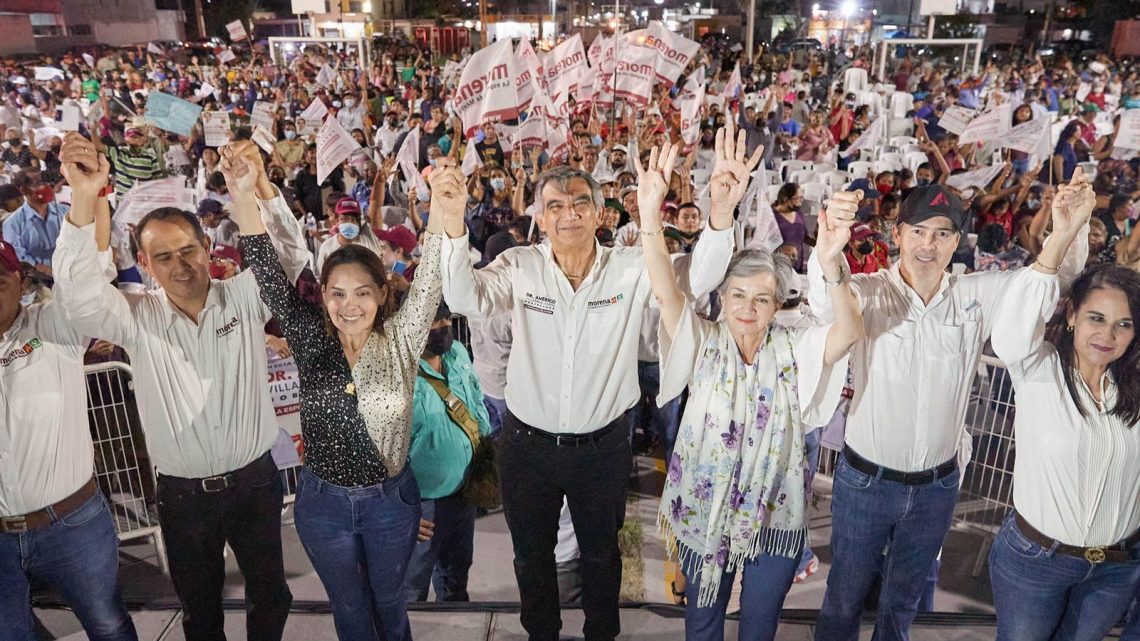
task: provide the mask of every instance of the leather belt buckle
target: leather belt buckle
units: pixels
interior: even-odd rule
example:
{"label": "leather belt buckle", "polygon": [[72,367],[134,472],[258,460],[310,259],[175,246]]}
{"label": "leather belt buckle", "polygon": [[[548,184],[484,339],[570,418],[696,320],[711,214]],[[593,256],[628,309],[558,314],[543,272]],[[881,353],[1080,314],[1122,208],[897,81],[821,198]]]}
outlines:
{"label": "leather belt buckle", "polygon": [[215,493],[220,492],[228,488],[229,484],[229,479],[227,475],[220,475],[202,479],[201,484],[202,490],[207,493]]}
{"label": "leather belt buckle", "polygon": [[1084,552],[1084,558],[1089,562],[1093,564],[1099,564],[1105,561],[1107,556],[1104,547],[1096,547],[1094,548],[1087,548]]}
{"label": "leather belt buckle", "polygon": [[555,442],[557,447],[561,447],[564,446],[563,439],[567,439],[565,445],[570,445],[574,444],[573,437],[566,436],[559,434],[555,434]]}
{"label": "leather belt buckle", "polygon": [[28,530],[28,525],[25,517],[20,516],[18,517],[4,517],[0,518],[0,532],[7,533],[26,533]]}

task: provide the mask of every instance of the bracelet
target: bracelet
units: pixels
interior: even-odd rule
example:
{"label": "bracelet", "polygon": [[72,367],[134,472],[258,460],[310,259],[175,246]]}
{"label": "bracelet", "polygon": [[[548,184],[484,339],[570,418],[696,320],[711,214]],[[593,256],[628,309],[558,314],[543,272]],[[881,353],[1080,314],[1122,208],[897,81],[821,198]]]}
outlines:
{"label": "bracelet", "polygon": [[643,236],[657,236],[663,234],[664,229],[662,228],[655,231],[651,231],[639,230],[639,234]]}
{"label": "bracelet", "polygon": [[837,281],[832,281],[828,280],[826,274],[823,274],[822,277],[824,284],[829,287],[837,287],[846,283],[848,279],[849,273],[840,265],[839,267],[840,275]]}
{"label": "bracelet", "polygon": [[1059,271],[1059,265],[1056,267],[1051,267],[1046,265],[1037,259],[1036,264],[1041,267],[1041,268],[1054,274]]}

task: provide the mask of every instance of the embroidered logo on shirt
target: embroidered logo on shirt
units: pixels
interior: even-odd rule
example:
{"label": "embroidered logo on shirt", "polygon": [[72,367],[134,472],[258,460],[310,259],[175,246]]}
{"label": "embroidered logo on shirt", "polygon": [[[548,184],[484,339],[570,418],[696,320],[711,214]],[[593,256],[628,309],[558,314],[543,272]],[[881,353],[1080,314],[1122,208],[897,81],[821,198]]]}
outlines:
{"label": "embroidered logo on shirt", "polygon": [[8,354],[0,358],[0,366],[6,366],[18,359],[27,357],[35,350],[43,346],[40,339],[36,338],[32,338],[21,347],[14,350]]}
{"label": "embroidered logo on shirt", "polygon": [[607,298],[592,301],[588,301],[587,306],[588,311],[600,311],[616,305],[624,299],[624,294],[618,294],[618,295]]}
{"label": "embroidered logo on shirt", "polygon": [[553,315],[556,302],[554,299],[541,296],[537,296],[527,291],[524,297],[523,305],[525,309],[551,315]]}
{"label": "embroidered logo on shirt", "polygon": [[240,323],[236,316],[231,318],[231,320],[221,327],[216,330],[216,336],[220,338],[231,333]]}

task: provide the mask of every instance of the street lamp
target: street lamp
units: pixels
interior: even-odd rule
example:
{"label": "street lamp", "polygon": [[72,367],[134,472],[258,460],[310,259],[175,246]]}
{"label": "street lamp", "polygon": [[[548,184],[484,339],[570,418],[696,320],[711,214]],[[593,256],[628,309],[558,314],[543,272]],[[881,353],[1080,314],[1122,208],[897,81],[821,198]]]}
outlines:
{"label": "street lamp", "polygon": [[857,10],[856,3],[852,0],[845,0],[841,7],[841,12],[843,16],[843,26],[841,30],[840,42],[839,43],[841,52],[846,50],[846,33],[849,19]]}

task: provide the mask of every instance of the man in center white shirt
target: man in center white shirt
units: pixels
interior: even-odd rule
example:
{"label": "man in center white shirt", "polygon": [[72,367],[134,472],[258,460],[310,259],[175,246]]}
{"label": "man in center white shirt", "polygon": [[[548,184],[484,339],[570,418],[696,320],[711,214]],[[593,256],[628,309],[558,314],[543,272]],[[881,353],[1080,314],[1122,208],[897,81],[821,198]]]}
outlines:
{"label": "man in center white shirt", "polygon": [[[506,416],[500,441],[500,465],[504,504],[515,550],[515,571],[521,595],[521,622],[532,640],[556,640],[561,626],[554,551],[563,496],[567,498],[579,544],[585,638],[603,640],[619,635],[618,597],[621,583],[621,561],[616,534],[623,525],[631,458],[627,412],[640,397],[636,368],[641,320],[652,295],[641,247],[605,248],[594,239],[602,207],[602,189],[590,175],[567,166],[544,172],[535,187],[541,211],[537,219],[550,244],[508,250],[476,273],[467,256],[468,237],[461,220],[449,222],[442,258],[444,298],[454,312],[478,319],[503,311],[510,313],[514,344],[507,363]],[[692,260],[691,287],[698,297],[712,290],[722,279],[733,249],[732,213],[745,188],[714,189],[710,225]],[[719,160],[717,169],[730,177],[725,184],[747,183],[748,165],[731,154]],[[643,233],[664,233],[659,227]]]}
{"label": "man in center white shirt", "polygon": [[[266,380],[265,324],[271,317],[251,272],[223,281],[209,280],[209,240],[192,213],[166,207],[150,212],[136,225],[139,263],[163,288],[158,292],[125,295],[107,282],[97,260],[92,224],[97,215],[107,216],[104,202],[108,163],[82,135],[70,133],[62,153],[64,171],[74,192],[73,207],[62,229],[53,262],[58,298],[77,330],[124,347],[130,357],[148,451],[158,471],[157,493],[160,524],[165,536],[172,581],[183,606],[183,628],[188,641],[213,641],[225,638],[221,597],[225,579],[224,547],[228,542],[246,579],[247,631],[249,639],[280,641],[292,599],[284,574],[280,533],[280,513],[283,489],[270,453],[278,430]],[[262,172],[256,189],[262,211],[286,246],[277,246],[294,279],[305,265],[307,252],[289,208]],[[247,141],[234,146],[236,151],[261,160],[256,147]],[[90,158],[97,158],[97,169],[90,169]]]}
{"label": "man in center white shirt", "polygon": [[[866,337],[855,346],[850,360],[855,388],[847,421],[844,450],[835,473],[831,546],[833,562],[816,632],[817,638],[833,641],[855,641],[859,636],[859,621],[865,597],[880,570],[883,576],[874,639],[906,640],[929,572],[950,527],[959,484],[958,450],[963,437],[966,406],[983,345],[990,335],[996,308],[1014,272],[987,272],[955,277],[945,273],[969,214],[957,197],[943,185],[916,187],[903,203],[894,234],[901,257],[890,270],[852,276],[852,285],[863,311]],[[814,255],[808,260],[809,302],[815,316],[825,319],[832,315],[821,267]],[[1087,228],[1060,264],[1062,282],[1070,282],[1083,266],[1087,255]]]}

